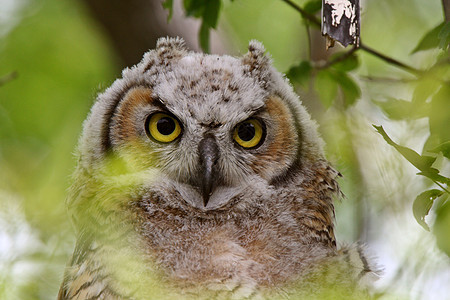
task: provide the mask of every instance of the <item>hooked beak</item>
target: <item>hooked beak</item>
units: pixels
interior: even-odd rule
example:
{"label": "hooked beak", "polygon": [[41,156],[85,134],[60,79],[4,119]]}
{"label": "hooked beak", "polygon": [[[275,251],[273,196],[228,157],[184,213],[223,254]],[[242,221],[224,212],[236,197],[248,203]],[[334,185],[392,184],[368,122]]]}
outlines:
{"label": "hooked beak", "polygon": [[215,181],[213,169],[219,157],[219,150],[218,146],[214,137],[211,133],[207,133],[200,142],[198,146],[198,150],[201,168],[200,181],[201,179],[200,186],[202,194],[204,207],[206,206],[212,193],[212,189],[214,188]]}

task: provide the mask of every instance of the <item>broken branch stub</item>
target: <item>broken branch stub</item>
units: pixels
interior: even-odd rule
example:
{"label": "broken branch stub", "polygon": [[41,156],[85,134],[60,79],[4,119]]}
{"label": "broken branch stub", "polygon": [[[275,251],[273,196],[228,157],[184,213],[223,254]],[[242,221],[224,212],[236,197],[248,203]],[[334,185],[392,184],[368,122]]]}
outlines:
{"label": "broken branch stub", "polygon": [[334,46],[334,41],[338,41],[345,47],[352,44],[358,47],[360,38],[360,0],[322,0],[322,35],[327,36],[327,48]]}

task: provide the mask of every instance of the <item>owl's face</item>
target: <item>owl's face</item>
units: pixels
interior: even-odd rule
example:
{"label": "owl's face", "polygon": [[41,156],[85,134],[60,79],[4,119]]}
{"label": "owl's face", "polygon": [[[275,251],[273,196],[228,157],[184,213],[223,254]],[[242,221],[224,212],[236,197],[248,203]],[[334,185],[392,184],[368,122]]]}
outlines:
{"label": "owl's face", "polygon": [[142,172],[151,171],[152,175],[142,185],[165,194],[175,194],[180,197],[166,197],[169,206],[187,206],[203,211],[220,209],[239,201],[248,190],[264,189],[268,191],[286,180],[300,168],[302,163],[309,162],[322,158],[321,141],[317,135],[315,126],[286,81],[271,65],[260,44],[251,42],[249,53],[241,58],[193,53],[184,49],[182,41],[178,39],[160,40],[156,50],[148,52],[140,64],[123,72],[123,78],[116,81],[97,101],[86,123],[81,148],[86,165],[97,165],[107,154],[114,153],[122,160],[128,172]]}

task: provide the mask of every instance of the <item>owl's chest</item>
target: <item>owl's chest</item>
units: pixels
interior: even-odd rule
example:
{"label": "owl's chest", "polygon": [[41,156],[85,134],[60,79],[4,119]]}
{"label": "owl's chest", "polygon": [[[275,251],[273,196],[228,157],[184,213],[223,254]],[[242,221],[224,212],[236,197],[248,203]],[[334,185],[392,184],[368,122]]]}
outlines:
{"label": "owl's chest", "polygon": [[171,216],[166,213],[157,213],[147,220],[144,227],[146,244],[153,260],[163,269],[168,277],[177,279],[182,285],[197,284],[203,284],[207,285],[244,283],[251,286],[267,286],[282,282],[300,273],[308,264],[325,255],[330,250],[320,245],[311,247],[301,226],[297,223],[282,224],[272,217],[254,219],[245,221],[186,218]]}

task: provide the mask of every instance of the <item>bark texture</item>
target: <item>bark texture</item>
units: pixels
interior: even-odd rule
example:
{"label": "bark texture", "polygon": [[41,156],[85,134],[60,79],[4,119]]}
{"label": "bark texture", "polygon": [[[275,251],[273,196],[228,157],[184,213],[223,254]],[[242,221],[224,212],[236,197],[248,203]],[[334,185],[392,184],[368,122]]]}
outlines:
{"label": "bark texture", "polygon": [[360,25],[360,7],[359,0],[322,0],[322,34],[327,36],[330,40],[329,46],[333,46],[334,40],[338,41],[345,47],[351,44],[358,46],[359,45]]}
{"label": "bark texture", "polygon": [[134,65],[140,61],[144,52],[155,47],[157,38],[167,36],[182,36],[185,40],[188,47],[193,50],[199,50],[197,34],[200,23],[196,20],[191,18],[184,18],[180,1],[174,1],[174,13],[171,21],[167,22],[168,11],[162,7],[162,0],[83,0],[86,6],[89,10],[92,16],[103,28],[106,34],[110,39],[121,60],[120,63],[122,67]]}

